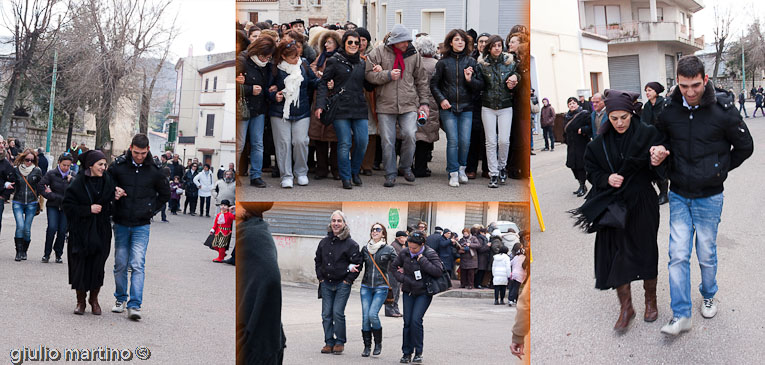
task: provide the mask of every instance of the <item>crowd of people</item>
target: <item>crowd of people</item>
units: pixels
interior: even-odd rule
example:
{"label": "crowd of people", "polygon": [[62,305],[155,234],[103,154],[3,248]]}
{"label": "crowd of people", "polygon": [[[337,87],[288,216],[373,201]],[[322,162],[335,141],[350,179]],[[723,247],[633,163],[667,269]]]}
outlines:
{"label": "crowd of people", "polygon": [[266,188],[262,173],[270,171],[282,188],[309,185],[309,172],[317,180],[333,177],[346,189],[364,185],[360,176],[372,176],[377,169],[385,175],[384,187],[394,187],[399,175],[409,182],[432,175],[428,165],[432,158],[433,147],[442,128],[447,136],[446,155],[449,186],[456,187],[476,178],[478,162],[483,161],[483,176],[489,179],[488,187],[497,188],[509,178],[528,177],[528,147],[522,148],[530,136],[530,122],[518,108],[528,77],[528,28],[516,25],[506,37],[457,29],[450,30],[444,40],[434,39],[424,32],[412,37],[412,32],[398,23],[384,38],[373,44],[369,31],[352,23],[305,27],[304,21],[298,19],[281,25],[268,22],[237,24],[237,73],[239,113],[237,127],[237,152],[240,158],[240,174],[249,176],[251,186]]}
{"label": "crowd of people", "polygon": [[[128,151],[110,161],[102,151],[88,149],[84,143],[76,144],[59,156],[55,165],[50,166],[42,149],[21,148],[18,140],[9,138],[8,145],[0,135],[0,203],[11,202],[16,224],[14,238],[16,253],[14,260],[18,262],[27,260],[32,238],[32,222],[44,209],[47,225],[41,263],[49,263],[54,255],[55,262],[63,264],[66,251],[70,286],[76,291],[77,304],[74,313],[84,315],[87,303],[91,305],[93,314],[100,315],[102,311],[98,300],[99,291],[103,284],[105,263],[112,249],[112,233],[114,237],[114,256],[115,304],[111,311],[119,313],[127,310],[129,319],[140,320],[143,291],[145,255],[149,240],[151,222],[156,214],[161,214],[162,222],[168,222],[165,211],[168,203],[172,214],[177,214],[182,196],[194,215],[197,198],[200,202],[199,216],[209,216],[212,195],[220,213],[215,219],[213,230],[216,235],[214,247],[221,255],[214,261],[221,262],[229,243],[233,216],[228,212],[235,195],[233,163],[214,179],[207,164],[201,172],[196,172],[197,161],[190,159],[186,168],[180,165],[177,155],[168,152],[157,157],[150,154],[148,137],[144,134],[138,134],[133,137]],[[0,204],[0,216],[6,205]],[[233,255],[227,263],[234,264]]]}
{"label": "crowd of people", "polygon": [[[636,314],[632,304],[631,281],[643,281],[645,300],[644,321],[651,322],[658,318],[657,298],[659,206],[669,201],[669,289],[672,318],[660,331],[669,335],[678,335],[692,328],[690,258],[695,243],[701,274],[699,289],[703,299],[699,307],[702,317],[712,319],[718,312],[717,257],[716,240],[723,207],[723,184],[730,171],[740,166],[753,152],[753,138],[737,109],[733,92],[714,87],[705,73],[703,62],[695,56],[683,56],[677,63],[677,84],[662,97],[663,85],[653,81],[644,86],[648,101],[643,105],[637,101],[639,94],[611,89],[593,96],[591,110],[578,106],[576,98],[569,98],[566,117],[567,163],[580,183],[579,196],[585,196],[584,178],[591,183],[592,188],[585,198],[585,203],[571,212],[579,225],[588,232],[595,233],[595,288],[616,290],[621,309],[613,330],[625,331]],[[660,186],[658,195],[652,184]]]}

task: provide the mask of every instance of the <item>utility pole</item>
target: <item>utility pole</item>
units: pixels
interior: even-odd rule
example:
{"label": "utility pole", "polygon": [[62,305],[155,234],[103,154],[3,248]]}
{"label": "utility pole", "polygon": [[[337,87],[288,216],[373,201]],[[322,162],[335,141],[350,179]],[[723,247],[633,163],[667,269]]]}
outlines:
{"label": "utility pole", "polygon": [[47,131],[46,148],[46,155],[50,155],[51,148],[51,143],[53,123],[54,104],[56,83],[57,75],[57,52],[58,51],[54,50],[54,58],[52,80],[49,105],[49,114]]}
{"label": "utility pole", "polygon": [[741,58],[742,56],[742,81],[743,85],[742,85],[744,92],[745,96],[747,92],[746,83],[745,60],[744,43],[744,32],[742,29],[741,47],[742,53]]}

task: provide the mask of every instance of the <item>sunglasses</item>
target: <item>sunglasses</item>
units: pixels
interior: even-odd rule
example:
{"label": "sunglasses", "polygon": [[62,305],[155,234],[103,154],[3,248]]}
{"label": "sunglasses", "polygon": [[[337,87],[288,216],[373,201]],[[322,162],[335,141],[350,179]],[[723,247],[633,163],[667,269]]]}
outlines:
{"label": "sunglasses", "polygon": [[25,158],[24,161],[28,162],[32,162],[35,160],[32,158]]}
{"label": "sunglasses", "polygon": [[360,45],[360,41],[354,41],[350,40],[345,43],[348,45]]}
{"label": "sunglasses", "polygon": [[373,228],[372,227],[371,232],[382,232],[382,228],[376,227],[378,228]]}

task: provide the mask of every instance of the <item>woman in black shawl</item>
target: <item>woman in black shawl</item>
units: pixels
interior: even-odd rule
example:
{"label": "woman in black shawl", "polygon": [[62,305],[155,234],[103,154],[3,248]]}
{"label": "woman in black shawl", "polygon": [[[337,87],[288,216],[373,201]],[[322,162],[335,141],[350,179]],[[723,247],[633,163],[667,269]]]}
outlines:
{"label": "woman in black shawl", "polygon": [[570,168],[579,183],[579,189],[573,192],[578,197],[584,196],[588,191],[585,185],[586,175],[584,164],[584,155],[587,144],[590,142],[593,133],[590,121],[590,112],[582,109],[579,105],[576,98],[568,97],[567,104],[569,110],[564,116],[565,127],[564,128],[564,136],[567,146],[567,155],[566,166]]}
{"label": "woman in black shawl", "polygon": [[90,297],[88,301],[91,305],[93,315],[101,315],[101,309],[97,298],[104,279],[104,266],[110,252],[112,235],[110,218],[111,214],[111,203],[115,195],[115,184],[108,174],[104,174],[106,167],[106,159],[103,153],[97,150],[91,150],[79,156],[81,167],[80,172],[66,190],[63,202],[63,209],[67,217],[69,232],[69,243],[67,247],[69,282],[76,292],[77,304],[74,313],[80,315],[84,313],[86,308],[86,293],[90,290]]}
{"label": "woman in black shawl", "polygon": [[[654,168],[650,167],[649,148],[659,143],[660,135],[654,127],[641,122],[635,112],[640,109],[640,103],[634,103],[639,95],[617,90],[605,90],[605,102],[609,123],[605,123],[602,128],[603,133],[599,135],[587,146],[584,158],[587,177],[593,187],[584,204],[574,211],[578,225],[590,232],[597,232],[595,243],[595,266],[596,288],[603,290],[616,288],[621,308],[614,330],[625,330],[635,315],[632,305],[630,283],[636,280],[643,280],[646,306],[644,318],[648,323],[656,320],[658,313],[656,305],[656,285],[658,258],[657,235],[659,224],[659,212],[658,199],[651,182],[661,174],[663,167]],[[625,214],[619,214],[620,206]]]}

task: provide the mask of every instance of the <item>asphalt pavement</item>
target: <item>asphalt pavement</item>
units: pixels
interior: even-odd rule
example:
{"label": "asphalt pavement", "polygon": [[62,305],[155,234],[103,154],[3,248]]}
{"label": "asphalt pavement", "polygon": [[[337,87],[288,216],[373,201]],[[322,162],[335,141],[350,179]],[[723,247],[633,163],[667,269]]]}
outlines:
{"label": "asphalt pavement", "polygon": [[272,178],[270,173],[263,173],[263,180],[268,184],[268,188],[257,188],[249,186],[249,176],[238,176],[237,199],[243,201],[510,201],[526,201],[528,197],[528,179],[517,180],[507,179],[507,184],[494,189],[488,187],[489,179],[480,177],[481,169],[479,165],[479,177],[455,188],[448,186],[448,174],[446,170],[446,134],[441,130],[439,141],[435,142],[432,161],[428,165],[432,172],[430,177],[417,178],[413,183],[407,182],[402,175],[396,178],[396,187],[388,188],[382,186],[385,180],[384,171],[373,170],[373,176],[361,176],[363,185],[359,187],[355,186],[349,190],[342,189],[341,181],[330,178],[319,180],[313,179],[314,174],[309,173],[309,184],[305,186],[298,186],[296,180],[292,189],[280,188],[280,178]]}
{"label": "asphalt pavement", "polygon": [[538,154],[530,159],[546,231],[541,233],[535,214],[532,218],[532,238],[534,250],[534,277],[531,332],[532,360],[536,364],[612,364],[616,363],[667,364],[703,363],[748,364],[761,363],[765,350],[765,322],[761,305],[765,299],[765,270],[761,262],[765,254],[765,227],[762,223],[762,207],[765,202],[765,191],[762,187],[765,153],[757,143],[765,137],[765,117],[745,119],[755,140],[755,153],[743,165],[730,173],[725,184],[725,200],[718,236],[718,286],[719,312],[712,320],[701,317],[699,308],[702,298],[697,288],[700,282],[699,266],[694,251],[691,262],[692,298],[694,307],[692,330],[673,338],[660,334],[660,329],[671,317],[668,276],[669,205],[660,207],[661,222],[658,234],[659,259],[658,270],[658,320],[647,324],[642,318],[644,307],[642,282],[634,282],[632,286],[633,302],[637,315],[624,335],[617,335],[612,328],[618,316],[619,306],[615,290],[601,291],[594,288],[593,260],[595,235],[583,233],[573,227],[573,221],[565,211],[579,206],[584,200],[571,194],[578,186],[569,168],[565,167],[566,146],[557,144],[554,152],[539,152],[544,143],[540,136],[534,136]]}
{"label": "asphalt pavement", "polygon": [[[82,316],[72,314],[76,303],[75,293],[68,284],[67,258],[65,253],[64,264],[40,263],[43,252],[46,222],[45,212],[36,217],[32,227],[32,238],[27,261],[15,262],[13,240],[15,226],[10,204],[6,204],[2,220],[3,225],[0,239],[0,352],[6,358],[15,349],[47,347],[64,353],[65,349],[96,349],[100,347],[134,352],[132,362],[163,364],[231,364],[235,362],[235,267],[227,264],[218,264],[211,261],[217,254],[202,245],[213,223],[212,218],[193,217],[185,215],[169,216],[170,223],[154,222],[152,226],[145,266],[145,281],[142,310],[143,319],[139,322],[129,320],[126,313],[116,314],[110,311],[114,303],[113,248],[105,267],[105,280],[98,300],[104,312],[100,317],[90,314],[90,305]],[[139,361],[134,350],[142,345],[150,351],[149,361]]]}
{"label": "asphalt pavement", "polygon": [[[423,354],[425,364],[452,364],[469,363],[485,365],[521,363],[518,359],[511,356],[509,349],[516,309],[505,305],[493,305],[493,298],[462,298],[439,295],[434,298],[424,317],[425,332]],[[361,337],[361,303],[358,289],[353,289],[346,306],[347,342],[341,355],[319,353],[324,341],[321,313],[321,300],[317,298],[317,285],[282,283],[283,302],[282,319],[287,340],[283,364],[368,364],[397,363],[401,357],[403,319],[384,316],[384,307],[379,311],[383,330],[382,355],[362,358],[363,343]]]}

